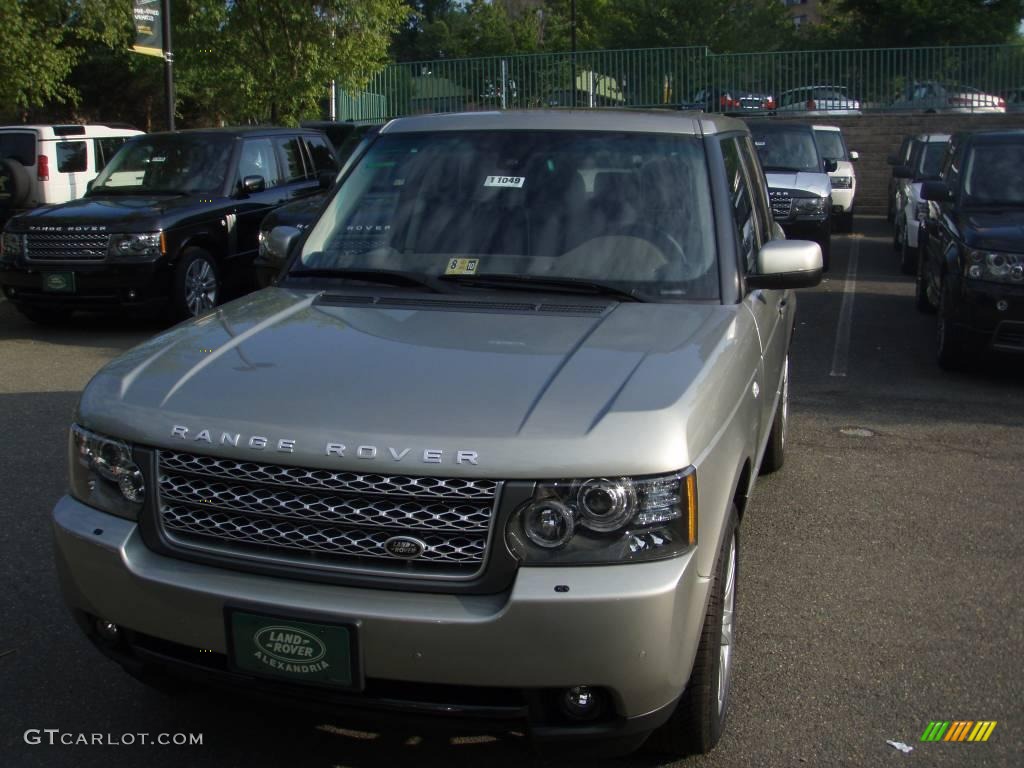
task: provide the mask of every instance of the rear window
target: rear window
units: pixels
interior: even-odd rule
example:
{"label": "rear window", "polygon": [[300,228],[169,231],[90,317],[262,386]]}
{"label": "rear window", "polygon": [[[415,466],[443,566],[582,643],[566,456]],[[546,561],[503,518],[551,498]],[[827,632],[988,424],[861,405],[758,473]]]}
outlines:
{"label": "rear window", "polygon": [[56,150],[57,164],[58,171],[62,173],[74,173],[87,171],[88,161],[86,141],[72,141],[70,142],[57,142],[55,146]]}
{"label": "rear window", "polygon": [[337,165],[335,161],[333,153],[327,143],[326,139],[320,136],[306,136],[307,147],[317,172],[337,170]]}
{"label": "rear window", "polygon": [[36,138],[33,133],[25,132],[0,132],[0,158],[13,158],[23,165],[29,167],[34,165],[36,161]]}

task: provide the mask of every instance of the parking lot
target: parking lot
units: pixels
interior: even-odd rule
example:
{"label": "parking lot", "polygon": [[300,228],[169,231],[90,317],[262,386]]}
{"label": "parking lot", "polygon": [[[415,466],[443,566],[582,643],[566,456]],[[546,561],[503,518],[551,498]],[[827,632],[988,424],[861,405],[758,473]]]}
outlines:
{"label": "parking lot", "polygon": [[[1019,597],[1024,574],[1024,364],[999,358],[971,373],[945,374],[934,363],[934,319],[914,311],[912,279],[900,275],[889,227],[882,218],[860,218],[854,234],[834,237],[831,273],[818,288],[800,293],[793,362],[790,442],[783,471],[760,482],[743,524],[738,599],[739,634],[731,716],[721,745],[709,756],[673,764],[697,766],[896,765],[1016,765],[1024,751],[1024,606]],[[377,734],[349,731],[343,721],[297,717],[269,708],[253,710],[223,699],[171,699],[144,688],[95,651],[68,618],[60,599],[51,555],[49,511],[66,486],[66,434],[80,389],[103,363],[160,330],[160,323],[119,318],[80,318],[64,329],[34,327],[0,299],[0,570],[5,588],[0,603],[0,765],[11,766],[376,766],[562,765],[568,758],[537,756],[516,733],[460,739],[405,730]],[[202,746],[54,746],[25,744],[27,728],[80,733],[202,733]],[[999,722],[987,743],[921,743],[921,734],[933,720],[993,720]],[[662,763],[641,754],[617,764],[652,766]],[[904,755],[885,741],[907,742],[915,751]]]}

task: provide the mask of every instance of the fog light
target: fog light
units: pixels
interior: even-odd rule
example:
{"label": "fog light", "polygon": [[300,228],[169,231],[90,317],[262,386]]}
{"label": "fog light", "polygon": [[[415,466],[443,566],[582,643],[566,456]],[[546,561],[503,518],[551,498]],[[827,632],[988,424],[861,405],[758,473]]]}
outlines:
{"label": "fog light", "polygon": [[996,302],[996,307],[998,311],[1003,312],[1007,311],[1009,307],[1007,300],[1000,300]]}
{"label": "fog light", "polygon": [[129,289],[128,292],[128,296],[129,300],[134,300],[136,297],[136,291],[133,289]]}
{"label": "fog light", "polygon": [[565,691],[561,697],[560,702],[563,713],[568,717],[575,720],[593,720],[603,711],[602,698],[599,692],[588,686],[576,686]]}
{"label": "fog light", "polygon": [[99,635],[106,640],[112,642],[117,642],[120,638],[120,628],[112,622],[100,619],[96,619],[96,628]]}

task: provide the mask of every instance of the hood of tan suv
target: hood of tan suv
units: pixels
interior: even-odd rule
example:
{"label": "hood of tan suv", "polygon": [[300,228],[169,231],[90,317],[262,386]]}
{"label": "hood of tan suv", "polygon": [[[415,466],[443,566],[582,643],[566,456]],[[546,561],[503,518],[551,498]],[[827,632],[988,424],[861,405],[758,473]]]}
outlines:
{"label": "hood of tan suv", "polygon": [[[676,469],[690,462],[688,421],[699,398],[727,407],[736,394],[709,384],[712,368],[742,359],[756,364],[758,349],[737,356],[722,355],[729,346],[756,344],[757,334],[736,325],[752,321],[742,305],[614,303],[587,297],[544,296],[552,310],[538,311],[518,294],[505,295],[504,304],[482,302],[478,293],[469,309],[443,299],[440,306],[418,306],[409,292],[397,303],[381,299],[372,306],[325,300],[318,294],[274,287],[238,300],[205,317],[170,329],[110,363],[88,384],[77,415],[83,426],[139,444],[267,462],[416,474],[531,476],[559,477],[585,465],[595,471],[648,472]],[[717,379],[748,387],[749,377],[734,371]],[[475,453],[478,463],[456,461],[459,451]],[[701,413],[702,421],[720,424],[711,413]]]}

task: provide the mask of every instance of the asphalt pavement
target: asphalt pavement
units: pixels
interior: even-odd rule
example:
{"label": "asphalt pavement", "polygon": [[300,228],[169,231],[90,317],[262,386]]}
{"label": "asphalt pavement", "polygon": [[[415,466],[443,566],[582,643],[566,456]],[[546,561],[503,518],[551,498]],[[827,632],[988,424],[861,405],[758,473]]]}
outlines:
{"label": "asphalt pavement", "polygon": [[[733,709],[722,742],[711,755],[668,763],[643,754],[607,763],[619,766],[1012,766],[1024,764],[1024,524],[1024,363],[996,359],[969,373],[943,373],[934,362],[934,319],[914,311],[912,279],[900,275],[885,221],[863,218],[854,234],[833,238],[833,270],[820,287],[800,293],[793,355],[791,421],[785,468],[760,480],[742,526]],[[155,321],[85,317],[62,329],[34,327],[0,299],[0,637],[0,766],[236,767],[291,766],[318,768],[566,765],[570,755],[541,756],[518,734],[462,738],[399,730],[376,733],[348,730],[345,723],[205,697],[171,698],[142,687],[97,653],[72,623],[60,599],[51,553],[50,510],[66,486],[66,433],[81,388],[103,363],[162,329]],[[997,721],[986,743],[920,742],[921,735],[933,720]],[[125,742],[125,734],[201,734],[202,745],[86,744],[50,745],[48,728],[79,740],[103,733]],[[914,747],[907,755],[886,743],[889,739]]]}

